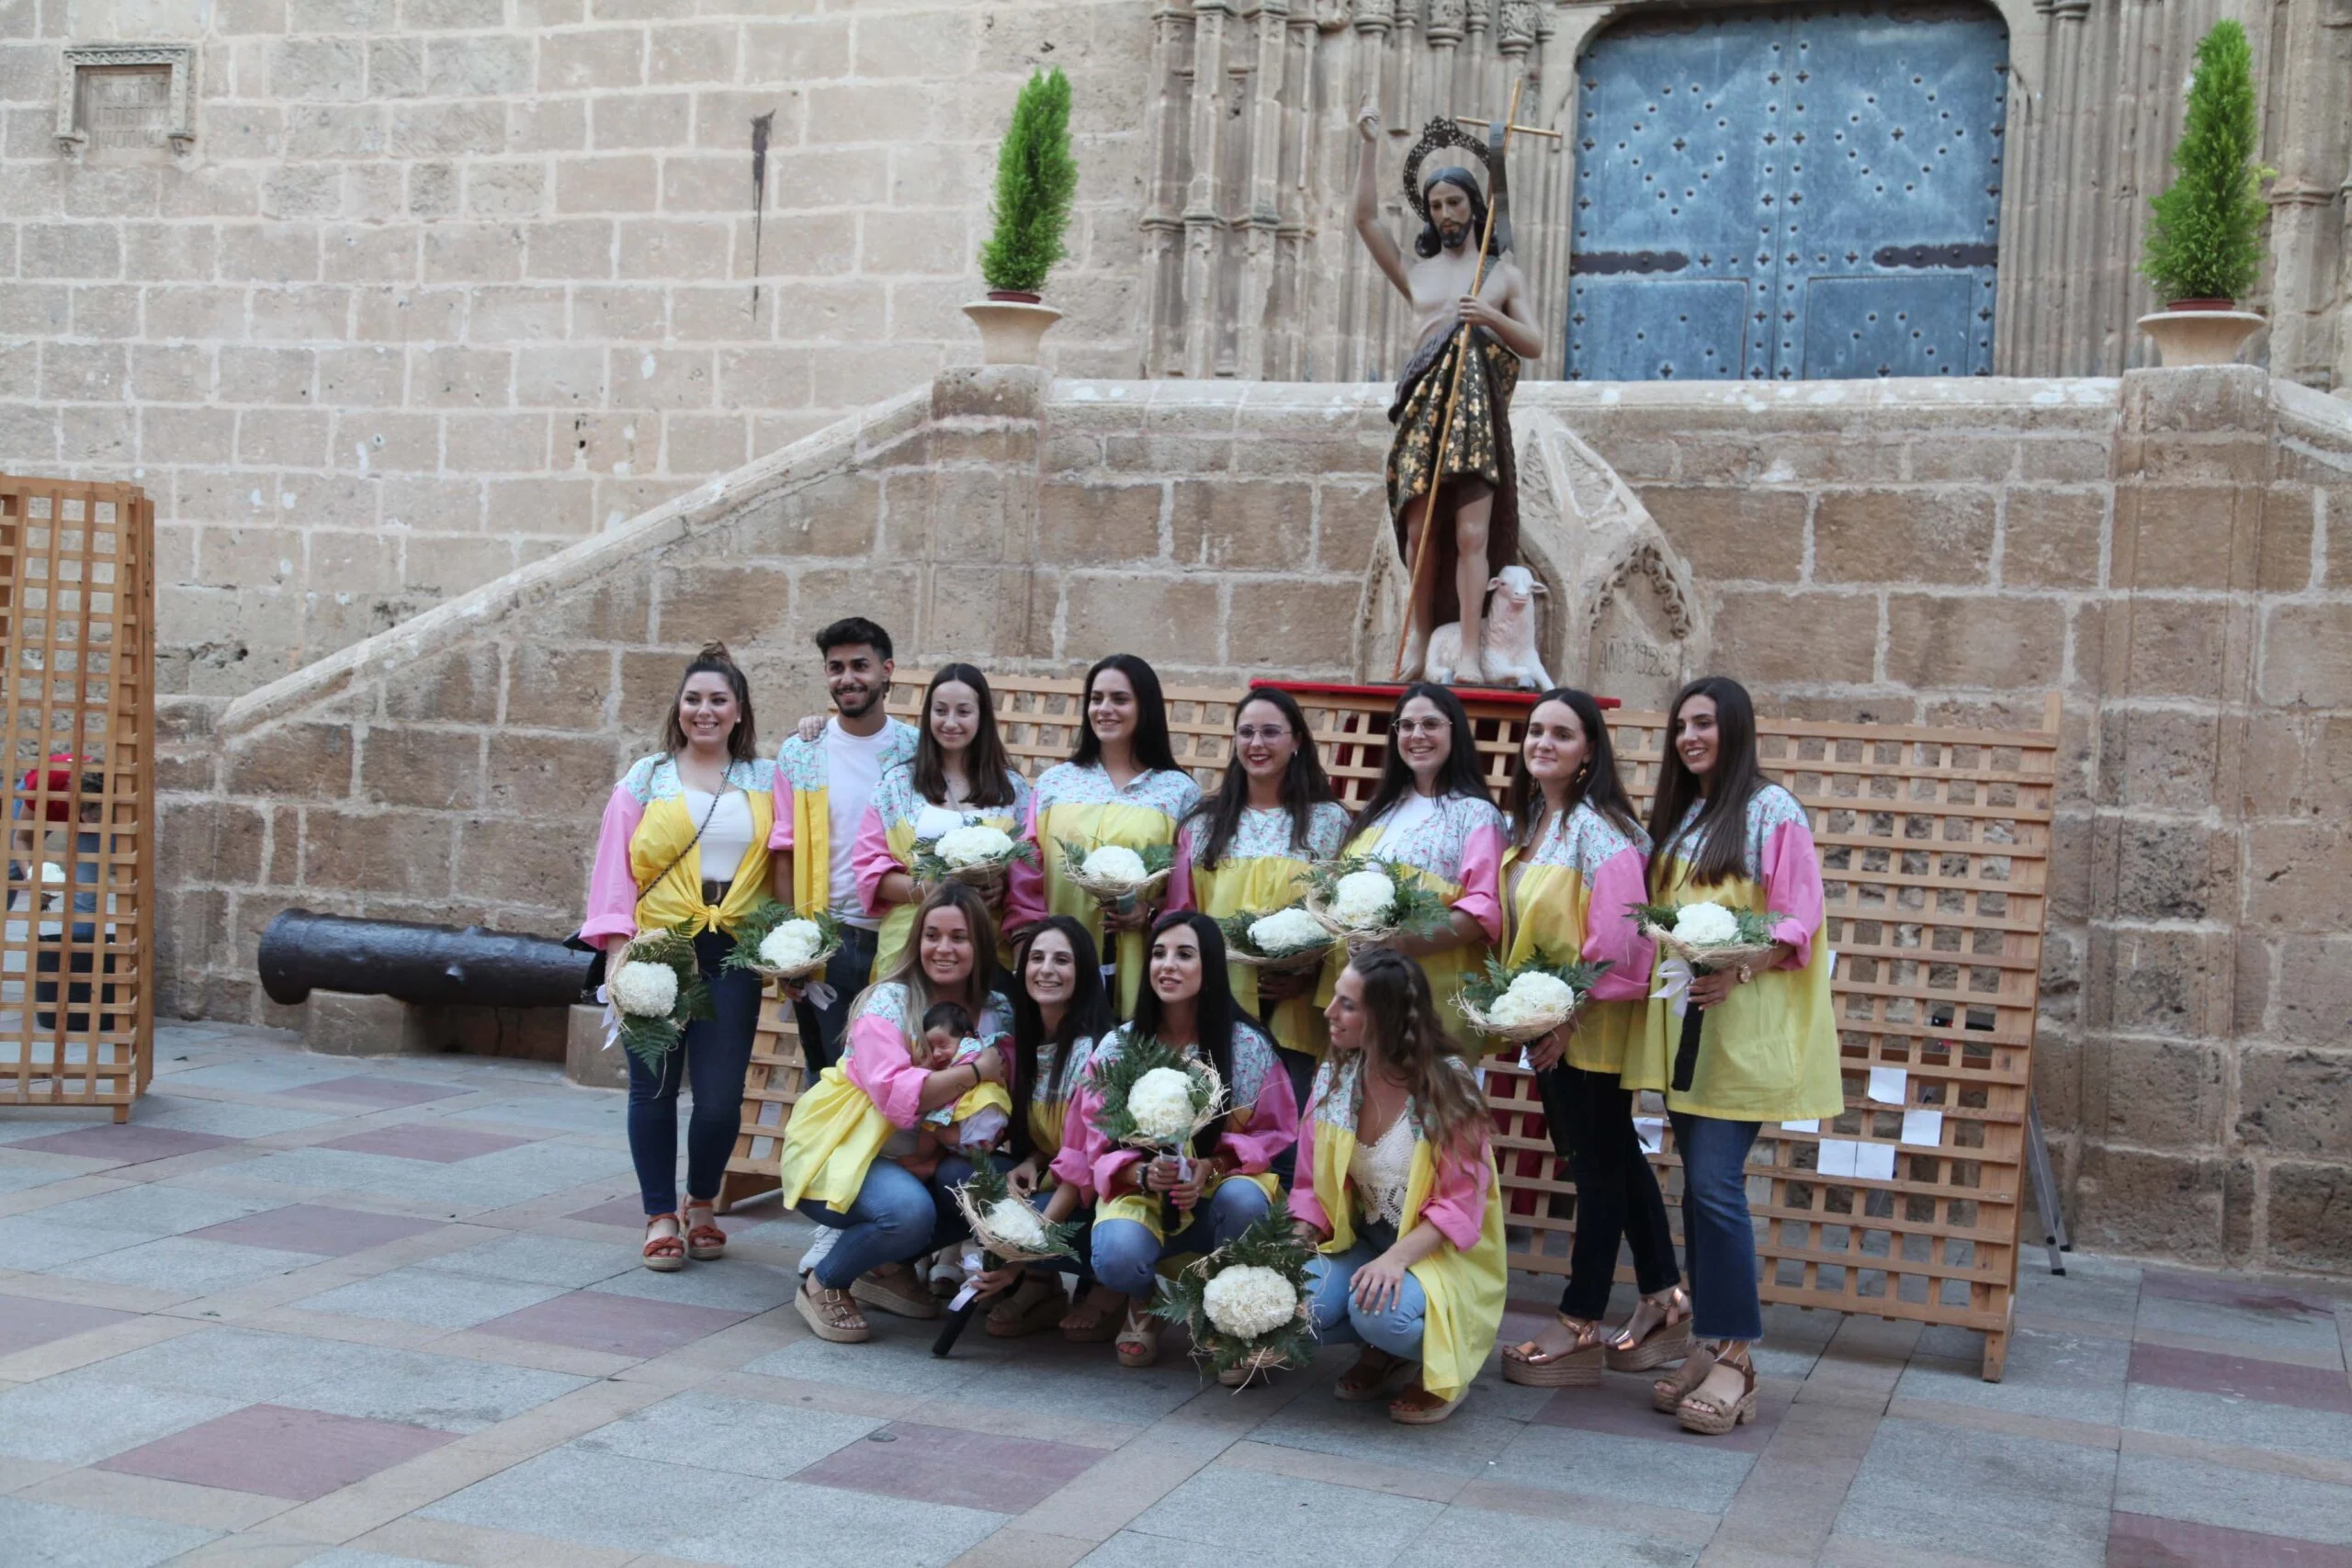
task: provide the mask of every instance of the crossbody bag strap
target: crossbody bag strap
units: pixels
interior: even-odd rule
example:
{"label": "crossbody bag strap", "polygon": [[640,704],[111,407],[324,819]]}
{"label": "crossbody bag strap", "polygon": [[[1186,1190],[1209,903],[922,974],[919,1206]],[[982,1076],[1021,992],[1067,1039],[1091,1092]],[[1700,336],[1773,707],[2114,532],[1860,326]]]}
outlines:
{"label": "crossbody bag strap", "polygon": [[722,774],[721,788],[713,794],[711,806],[688,843],[651,879],[638,888],[638,898],[639,902],[660,885],[681,864],[687,854],[693,852],[715,816],[717,808],[728,787],[728,778]]}

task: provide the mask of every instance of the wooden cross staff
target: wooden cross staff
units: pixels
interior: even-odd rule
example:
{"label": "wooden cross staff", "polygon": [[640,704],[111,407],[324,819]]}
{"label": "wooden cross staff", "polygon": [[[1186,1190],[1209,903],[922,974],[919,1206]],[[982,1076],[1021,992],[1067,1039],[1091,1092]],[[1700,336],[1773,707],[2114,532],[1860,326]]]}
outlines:
{"label": "wooden cross staff", "polygon": [[[1415,544],[1409,576],[1407,609],[1392,666],[1392,681],[1401,677],[1406,648],[1411,635],[1414,609],[1419,596],[1424,570],[1430,553],[1430,537],[1439,523],[1438,500],[1444,476],[1444,462],[1457,410],[1462,376],[1476,344],[1465,323],[1449,383],[1419,540]],[[1476,299],[1482,287],[1499,202],[1488,202],[1470,296]],[[1506,156],[1511,131],[1538,130],[1515,123],[1526,76],[1523,73],[1515,82],[1504,122],[1504,137],[1498,156]],[[1489,170],[1489,191],[1496,185],[1496,171]]]}

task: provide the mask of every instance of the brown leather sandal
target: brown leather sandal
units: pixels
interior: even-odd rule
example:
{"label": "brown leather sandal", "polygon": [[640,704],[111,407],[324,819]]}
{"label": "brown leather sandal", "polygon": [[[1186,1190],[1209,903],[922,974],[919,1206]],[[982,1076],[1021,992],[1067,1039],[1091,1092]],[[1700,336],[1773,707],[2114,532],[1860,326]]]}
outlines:
{"label": "brown leather sandal", "polygon": [[[1690,1345],[1692,1312],[1689,1297],[1683,1287],[1676,1285],[1654,1296],[1645,1296],[1628,1323],[1606,1343],[1605,1360],[1609,1370],[1623,1371],[1646,1371],[1685,1357]],[[1663,1316],[1637,1337],[1632,1330],[1645,1308],[1657,1308]]]}
{"label": "brown leather sandal", "polygon": [[[1676,1413],[1681,1428],[1696,1434],[1718,1436],[1730,1434],[1740,1425],[1756,1420],[1758,1400],[1757,1373],[1744,1348],[1715,1359],[1708,1378],[1681,1401]],[[1715,1389],[1716,1374],[1727,1372],[1736,1374],[1739,1391],[1736,1393]]]}
{"label": "brown leather sandal", "polygon": [[[1334,1398],[1346,1403],[1371,1403],[1389,1400],[1419,1377],[1419,1363],[1368,1346],[1333,1386]],[[1385,1358],[1375,1363],[1374,1357]]]}
{"label": "brown leather sandal", "polygon": [[820,1286],[812,1273],[804,1275],[795,1299],[796,1308],[818,1338],[835,1343],[859,1343],[871,1338],[871,1328],[858,1310],[849,1292]]}
{"label": "brown leather sandal", "polygon": [[[685,1255],[694,1261],[715,1261],[724,1257],[728,1235],[715,1224],[715,1208],[712,1201],[688,1198],[679,1215],[684,1233]],[[698,1210],[703,1216],[697,1224],[694,1217]]]}
{"label": "brown leather sandal", "polygon": [[1069,1304],[1057,1279],[1031,1276],[1023,1280],[1005,1298],[991,1307],[985,1319],[986,1331],[990,1337],[1003,1338],[1023,1337],[1046,1331],[1058,1325]]}
{"label": "brown leather sandal", "polygon": [[686,1259],[686,1244],[676,1232],[662,1236],[651,1234],[653,1226],[665,1223],[679,1224],[679,1217],[674,1213],[648,1215],[646,1222],[648,1235],[642,1247],[641,1259],[645,1268],[653,1271],[673,1272],[682,1269]]}
{"label": "brown leather sandal", "polygon": [[1409,1425],[1434,1425],[1449,1419],[1466,1400],[1466,1389],[1451,1401],[1441,1399],[1425,1387],[1416,1365],[1414,1378],[1399,1395],[1386,1405],[1391,1421]]}
{"label": "brown leather sandal", "polygon": [[1599,1323],[1574,1318],[1563,1312],[1556,1319],[1575,1336],[1572,1345],[1562,1352],[1544,1352],[1533,1338],[1504,1348],[1500,1371],[1505,1381],[1520,1385],[1541,1387],[1593,1386],[1599,1383],[1607,1349]]}
{"label": "brown leather sandal", "polygon": [[1688,1356],[1672,1373],[1653,1382],[1653,1407],[1664,1414],[1675,1414],[1685,1397],[1702,1382],[1716,1362],[1713,1351],[1705,1344],[1693,1344]]}
{"label": "brown leather sandal", "polygon": [[1060,1320],[1060,1332],[1067,1342],[1080,1344],[1098,1344],[1112,1341],[1118,1333],[1125,1299],[1117,1292],[1102,1292],[1098,1287],[1072,1307]]}

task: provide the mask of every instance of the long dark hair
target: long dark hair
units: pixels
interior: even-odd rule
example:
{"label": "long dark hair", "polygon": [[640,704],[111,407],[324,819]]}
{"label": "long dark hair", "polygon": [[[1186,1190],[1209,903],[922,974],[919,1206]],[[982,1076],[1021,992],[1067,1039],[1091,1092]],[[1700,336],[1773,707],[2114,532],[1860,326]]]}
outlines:
{"label": "long dark hair", "polygon": [[[1594,697],[1578,689],[1556,687],[1543,694],[1535,706],[1557,701],[1575,712],[1587,739],[1588,752],[1585,768],[1571,786],[1562,809],[1563,819],[1579,805],[1589,805],[1606,820],[1631,837],[1640,836],[1639,821],[1624,789],[1602,711]],[[1507,809],[1511,818],[1514,845],[1523,851],[1533,846],[1544,800],[1543,790],[1527,767],[1523,750],[1516,763],[1507,792]]]}
{"label": "long dark hair", "polygon": [[1470,719],[1459,699],[1448,687],[1419,681],[1405,687],[1393,708],[1383,772],[1372,795],[1352,820],[1351,835],[1373,823],[1414,788],[1413,774],[1401,754],[1395,724],[1408,704],[1417,697],[1430,700],[1449,720],[1452,738],[1451,751],[1437,782],[1437,796],[1460,795],[1481,799],[1490,798],[1479,767]]}
{"label": "long dark hair", "polygon": [[[1197,911],[1171,911],[1162,914],[1150,928],[1151,942],[1177,926],[1190,926],[1200,948],[1202,969],[1201,987],[1194,1006],[1199,1048],[1228,1089],[1234,1084],[1233,1039],[1240,1015],[1231,994],[1226,944],[1216,920]],[[1164,1009],[1148,976],[1138,995],[1129,1030],[1132,1038],[1159,1037],[1164,1025]],[[1195,1135],[1192,1151],[1195,1156],[1205,1152],[1200,1143],[1204,1136],[1213,1149],[1217,1130],[1214,1124]]]}
{"label": "long dark hair", "polygon": [[663,750],[673,757],[685,752],[688,744],[679,716],[679,708],[686,684],[695,674],[718,673],[727,680],[738,705],[740,717],[729,738],[728,748],[731,761],[752,761],[757,758],[755,720],[748,680],[722,641],[707,641],[684,671],[665,719],[662,739]]}
{"label": "long dark hair", "polygon": [[[1253,687],[1236,707],[1234,716],[1237,727],[1249,705],[1261,703],[1274,706],[1283,716],[1297,744],[1281,782],[1280,798],[1292,821],[1291,846],[1304,856],[1307,847],[1315,806],[1337,799],[1301,708],[1291,694],[1275,688]],[[1225,857],[1248,807],[1250,784],[1237,742],[1216,791],[1201,801],[1186,819],[1202,835],[1192,861],[1196,869],[1211,870]]]}
{"label": "long dark hair", "polygon": [[931,729],[932,700],[942,685],[951,682],[966,683],[975,693],[978,713],[976,729],[966,753],[966,769],[970,790],[968,805],[1006,807],[1015,801],[1008,756],[1002,745],[993,708],[992,695],[983,672],[967,663],[948,663],[933,673],[924,695],[911,773],[916,791],[925,801],[945,804],[947,788],[942,750]]}
{"label": "long dark hair", "polygon": [[[1368,1064],[1385,1066],[1408,1084],[1430,1144],[1463,1157],[1475,1151],[1478,1132],[1491,1127],[1491,1117],[1483,1093],[1446,1037],[1427,975],[1419,962],[1387,948],[1371,948],[1352,955],[1349,964],[1362,984],[1368,1039],[1363,1053]],[[1360,1113],[1363,1078],[1359,1074],[1356,1112]]]}
{"label": "long dark hair", "polygon": [[[1764,783],[1758,762],[1753,703],[1742,684],[1727,677],[1709,676],[1691,681],[1677,694],[1671,704],[1650,822],[1654,848],[1649,873],[1653,895],[1661,887],[1677,848],[1686,842],[1698,846],[1688,881],[1695,886],[1718,885],[1744,874],[1747,806]],[[1710,697],[1715,705],[1718,738],[1717,757],[1711,784],[1704,789],[1681,759],[1676,741],[1683,706],[1694,697]],[[1704,802],[1687,832],[1677,832],[1678,825],[1695,799]]]}
{"label": "long dark hair", "polygon": [[[1466,169],[1446,168],[1433,173],[1423,185],[1423,197],[1425,204],[1430,191],[1440,184],[1449,185],[1466,192],[1470,207],[1469,236],[1475,239],[1483,237],[1487,220],[1487,202],[1475,179]],[[1435,256],[1442,247],[1443,242],[1433,221],[1426,220],[1415,242],[1415,252],[1420,258]]]}
{"label": "long dark hair", "polygon": [[1058,932],[1070,943],[1076,972],[1074,991],[1060,1025],[1050,1037],[1056,1048],[1055,1073],[1049,1098],[1059,1100],[1069,1098],[1073,1047],[1080,1039],[1100,1039],[1116,1025],[1116,1017],[1102,981],[1096,947],[1082,922],[1069,915],[1051,915],[1026,929],[1016,942],[1010,996],[1012,1018],[1012,1094],[1016,1111],[1011,1121],[1011,1152],[1017,1162],[1035,1151],[1027,1116],[1039,1075],[1038,1055],[1047,1039],[1041,1010],[1027,990],[1026,969],[1030,953],[1038,937],[1049,931]]}
{"label": "long dark hair", "polygon": [[1090,714],[1091,693],[1100,675],[1107,670],[1116,670],[1127,679],[1136,698],[1138,716],[1131,753],[1145,769],[1175,771],[1177,765],[1170,744],[1163,690],[1154,669],[1136,655],[1118,653],[1099,660],[1086,673],[1080,706],[1079,741],[1070,760],[1082,767],[1100,764],[1101,743],[1091,728]]}

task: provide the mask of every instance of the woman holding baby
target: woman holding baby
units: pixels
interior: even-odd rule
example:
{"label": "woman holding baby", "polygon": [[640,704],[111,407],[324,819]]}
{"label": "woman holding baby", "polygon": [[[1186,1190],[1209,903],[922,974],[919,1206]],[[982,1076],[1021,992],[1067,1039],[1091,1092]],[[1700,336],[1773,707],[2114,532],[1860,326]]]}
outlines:
{"label": "woman holding baby", "polygon": [[[967,1230],[946,1190],[969,1173],[962,1156],[941,1158],[928,1181],[907,1163],[922,1167],[991,1100],[1005,1106],[1007,1001],[995,991],[997,930],[980,894],[958,883],[932,887],[915,909],[912,940],[891,970],[855,999],[840,1059],[798,1102],[785,1134],[780,1173],[783,1201],[839,1235],[803,1280],[795,1304],[815,1335],[834,1342],[863,1342],[872,1332],[856,1303],[862,1302],[910,1318],[935,1317],[938,1306],[909,1261],[961,1238]],[[925,1120],[945,1111],[948,1125]]]}

